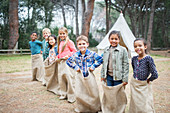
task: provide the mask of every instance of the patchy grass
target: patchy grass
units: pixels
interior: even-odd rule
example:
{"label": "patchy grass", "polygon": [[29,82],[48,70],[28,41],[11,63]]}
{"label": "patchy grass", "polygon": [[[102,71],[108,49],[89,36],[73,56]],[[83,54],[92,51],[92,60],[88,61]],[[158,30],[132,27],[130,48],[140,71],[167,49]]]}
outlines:
{"label": "patchy grass", "polygon": [[27,71],[31,70],[31,56],[29,55],[7,55],[5,56],[0,56],[0,73],[12,73],[16,72]]}

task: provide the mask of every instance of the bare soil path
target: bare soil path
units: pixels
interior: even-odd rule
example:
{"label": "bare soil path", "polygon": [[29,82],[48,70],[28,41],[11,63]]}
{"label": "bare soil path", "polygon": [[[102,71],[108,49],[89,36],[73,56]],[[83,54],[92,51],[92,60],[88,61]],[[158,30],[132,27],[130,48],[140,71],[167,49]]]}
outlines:
{"label": "bare soil path", "polygon": [[[64,100],[60,100],[57,98],[59,97],[54,94],[48,91],[46,91],[46,87],[43,86],[40,82],[32,81],[31,80],[31,70],[24,72],[8,73],[4,73],[0,74],[0,113],[74,113],[74,111],[75,103],[71,104]],[[153,86],[154,104],[156,113],[169,113],[170,111],[170,64],[170,58],[163,58],[161,59],[155,59],[156,66],[159,73],[159,78],[153,82]],[[101,67],[100,67],[96,69],[94,73],[97,75],[96,78],[98,82],[99,88],[101,88],[100,85],[100,71]],[[127,95],[128,99],[128,104],[129,104],[130,93],[129,83],[126,88]],[[130,66],[130,75],[129,79],[132,75],[132,70]],[[128,105],[127,107],[126,111],[128,111]]]}

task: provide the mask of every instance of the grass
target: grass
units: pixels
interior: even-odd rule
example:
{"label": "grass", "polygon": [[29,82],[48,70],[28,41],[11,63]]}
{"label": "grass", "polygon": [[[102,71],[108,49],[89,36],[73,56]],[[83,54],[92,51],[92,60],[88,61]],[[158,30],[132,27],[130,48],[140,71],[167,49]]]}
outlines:
{"label": "grass", "polygon": [[[27,71],[31,70],[31,55],[3,55],[5,56],[0,56],[0,73],[12,73],[16,72]],[[164,57],[159,55],[155,55],[151,54],[151,56],[155,59],[167,58],[168,57]],[[167,62],[166,62],[164,63],[169,63]]]}
{"label": "grass", "polygon": [[0,56],[0,73],[12,73],[16,72],[27,71],[31,70],[31,56],[29,55],[6,55],[4,56]]}

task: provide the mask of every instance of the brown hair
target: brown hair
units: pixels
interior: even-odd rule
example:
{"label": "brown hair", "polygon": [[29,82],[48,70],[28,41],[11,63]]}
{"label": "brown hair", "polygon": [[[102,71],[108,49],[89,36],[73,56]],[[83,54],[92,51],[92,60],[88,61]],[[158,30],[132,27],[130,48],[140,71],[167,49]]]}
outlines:
{"label": "brown hair", "polygon": [[67,28],[63,27],[61,27],[58,32],[57,42],[58,46],[58,51],[59,53],[59,49],[60,41],[59,32],[62,31],[66,33],[67,35],[66,40],[62,48],[62,51],[60,52],[63,52],[66,45],[69,40],[68,33],[68,32]]}
{"label": "brown hair", "polygon": [[78,41],[83,40],[87,42],[88,44],[88,38],[86,36],[82,35],[81,35],[77,37],[76,41],[78,44]]}
{"label": "brown hair", "polygon": [[121,36],[120,31],[112,30],[114,31],[111,31],[108,38],[110,39],[110,37],[112,34],[116,34],[120,40],[121,38]]}

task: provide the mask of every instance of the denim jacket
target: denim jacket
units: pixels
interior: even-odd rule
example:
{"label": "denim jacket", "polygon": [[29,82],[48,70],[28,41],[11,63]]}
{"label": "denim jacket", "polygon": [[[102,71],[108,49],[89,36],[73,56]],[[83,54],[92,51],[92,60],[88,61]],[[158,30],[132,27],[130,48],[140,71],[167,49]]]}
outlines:
{"label": "denim jacket", "polygon": [[[113,80],[122,80],[124,82],[128,82],[129,67],[128,54],[126,48],[122,47],[123,46],[118,45],[112,53],[112,59],[117,59],[112,61],[116,61],[112,63],[113,65]],[[109,55],[109,50],[110,46],[109,46],[105,48],[103,55],[103,65],[101,71],[101,76],[102,78],[106,78],[107,76],[108,65]]]}

